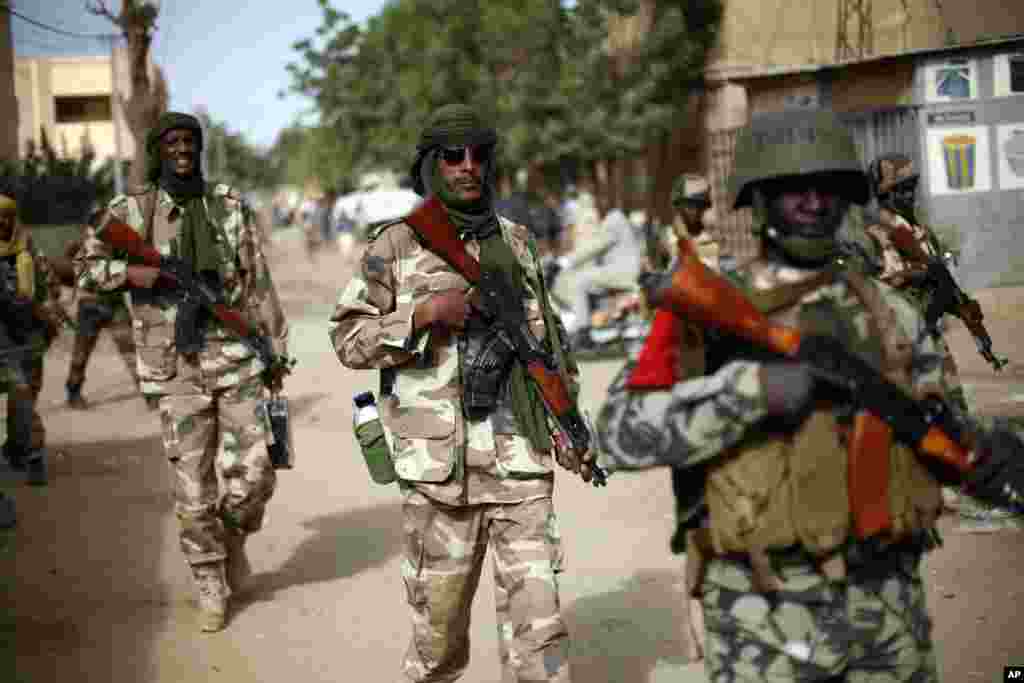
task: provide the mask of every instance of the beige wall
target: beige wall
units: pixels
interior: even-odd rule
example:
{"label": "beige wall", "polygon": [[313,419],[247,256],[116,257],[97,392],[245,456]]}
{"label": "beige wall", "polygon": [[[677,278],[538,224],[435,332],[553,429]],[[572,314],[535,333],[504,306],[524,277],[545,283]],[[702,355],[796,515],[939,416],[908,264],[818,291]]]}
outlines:
{"label": "beige wall", "polygon": [[[80,153],[83,140],[87,137],[94,149],[98,160],[113,157],[116,149],[113,120],[82,123],[56,123],[55,98],[63,96],[111,95],[112,80],[110,57],[85,57],[35,58],[17,58],[15,86],[18,97],[20,118],[18,129],[19,146],[23,154],[29,139],[38,141],[41,127],[45,127],[48,137],[58,152],[76,156]],[[122,159],[131,159],[134,155],[134,142],[119,106],[113,106],[120,128],[120,153]],[[125,51],[118,49],[117,54],[117,78],[120,93],[126,94],[131,90]]]}
{"label": "beige wall", "polygon": [[14,88],[14,55],[9,13],[0,11],[0,112],[2,112],[2,121],[0,121],[0,159],[10,159],[18,157],[17,132],[19,111]]}
{"label": "beige wall", "polygon": [[[729,76],[776,67],[790,67],[834,62],[840,2],[853,4],[853,0],[726,0],[720,43],[713,52],[709,69],[710,75]],[[1024,4],[1018,0],[963,0],[942,2],[943,15],[933,0],[904,0],[888,0],[870,0],[872,15],[873,53],[877,55],[945,46],[947,21],[960,43],[967,43],[1024,32]],[[851,24],[848,32],[849,40],[856,44],[856,26]]]}

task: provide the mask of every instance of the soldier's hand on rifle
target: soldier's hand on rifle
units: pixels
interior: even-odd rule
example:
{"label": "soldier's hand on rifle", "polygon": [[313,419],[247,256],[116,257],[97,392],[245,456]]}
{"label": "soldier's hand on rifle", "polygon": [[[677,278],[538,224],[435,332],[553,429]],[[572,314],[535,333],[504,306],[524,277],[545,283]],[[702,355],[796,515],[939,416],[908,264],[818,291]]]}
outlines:
{"label": "soldier's hand on rifle", "polygon": [[453,289],[432,294],[429,298],[417,304],[414,316],[414,326],[418,329],[434,324],[439,324],[448,328],[462,329],[465,325],[471,311],[466,291]]}
{"label": "soldier's hand on rifle", "polygon": [[582,453],[573,448],[567,436],[559,430],[555,430],[553,434],[553,443],[555,460],[561,467],[582,477],[584,481],[589,483],[594,476],[593,461],[594,457],[592,449]]}
{"label": "soldier's hand on rifle", "polygon": [[792,424],[800,424],[809,413],[814,397],[814,377],[808,364],[793,362],[770,362],[761,364],[759,371],[759,377],[768,415],[784,419]]}
{"label": "soldier's hand on rifle", "polygon": [[127,280],[130,286],[137,288],[147,289],[152,288],[159,277],[160,273],[159,269],[155,267],[143,265],[129,265],[127,268]]}

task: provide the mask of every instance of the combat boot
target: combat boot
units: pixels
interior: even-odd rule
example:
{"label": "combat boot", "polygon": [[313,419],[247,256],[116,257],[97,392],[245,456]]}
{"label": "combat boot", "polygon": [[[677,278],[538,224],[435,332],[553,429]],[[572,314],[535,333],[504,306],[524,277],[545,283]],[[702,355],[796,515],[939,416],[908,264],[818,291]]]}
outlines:
{"label": "combat boot", "polygon": [[46,453],[45,449],[35,449],[30,454],[26,460],[27,484],[33,486],[44,486],[48,484],[48,472],[46,462]]}
{"label": "combat boot", "polygon": [[233,593],[241,590],[243,584],[253,572],[246,553],[245,546],[247,535],[239,532],[228,532],[225,544],[227,553],[226,568],[228,586]]}
{"label": "combat boot", "polygon": [[66,383],[66,403],[68,407],[78,410],[86,410],[89,406],[81,394],[82,384],[80,383],[74,384]]}
{"label": "combat boot", "polygon": [[226,582],[224,561],[200,564],[192,566],[194,576],[199,590],[199,621],[200,631],[209,633],[219,631],[224,628],[226,622],[228,599],[230,595],[230,589]]}

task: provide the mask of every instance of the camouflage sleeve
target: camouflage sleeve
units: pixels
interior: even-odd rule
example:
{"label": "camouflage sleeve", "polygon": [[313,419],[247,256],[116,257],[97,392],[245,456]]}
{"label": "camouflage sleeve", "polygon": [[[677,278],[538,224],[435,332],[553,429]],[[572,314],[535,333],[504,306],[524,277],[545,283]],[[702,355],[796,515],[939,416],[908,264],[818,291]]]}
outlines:
{"label": "camouflage sleeve", "polygon": [[641,469],[658,466],[689,467],[708,461],[740,441],[750,427],[766,415],[763,396],[757,374],[758,364],[750,361],[732,361],[715,373],[676,384],[671,390],[634,392],[625,387],[632,367],[628,363],[609,389],[609,395],[600,412],[597,426],[599,451],[610,469]]}
{"label": "camouflage sleeve", "polygon": [[[127,262],[113,253],[109,246],[102,242],[97,236],[95,229],[90,227],[86,230],[81,247],[74,256],[73,264],[78,287],[84,290],[94,292],[112,291],[125,287],[127,283]],[[108,208],[111,215],[137,229],[141,226],[133,224],[129,217],[128,198],[122,195],[113,199]]]}
{"label": "camouflage sleeve", "polygon": [[287,347],[289,328],[271,273],[264,246],[263,232],[256,223],[253,213],[246,203],[239,198],[234,209],[239,212],[242,223],[242,233],[249,242],[248,249],[248,267],[247,310],[254,312],[259,322],[263,333],[269,336],[275,353],[287,355]]}
{"label": "camouflage sleeve", "polygon": [[351,279],[341,294],[331,319],[330,339],[340,361],[344,366],[354,369],[385,368],[404,364],[423,352],[428,334],[415,334],[412,326],[415,303],[410,296],[399,297],[399,285],[396,273],[397,250],[388,230],[368,244],[361,260],[359,272]]}
{"label": "camouflage sleeve", "polygon": [[911,341],[911,366],[910,381],[913,394],[919,399],[930,395],[945,398],[950,389],[949,380],[946,376],[946,369],[944,353],[926,326],[924,318],[908,299],[900,294],[898,290],[883,283],[876,283],[881,290],[887,303],[895,313],[898,321]]}

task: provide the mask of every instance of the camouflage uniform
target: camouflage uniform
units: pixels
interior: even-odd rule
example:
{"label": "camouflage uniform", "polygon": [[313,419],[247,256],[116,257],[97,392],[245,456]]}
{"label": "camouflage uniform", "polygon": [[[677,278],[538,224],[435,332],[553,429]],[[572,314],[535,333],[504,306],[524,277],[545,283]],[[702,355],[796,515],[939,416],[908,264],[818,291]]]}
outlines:
{"label": "camouflage uniform", "polygon": [[[263,395],[262,362],[230,332],[213,319],[207,329],[204,348],[195,355],[180,355],[175,344],[176,297],[153,290],[129,290],[128,303],[131,314],[141,392],[159,399],[165,453],[175,473],[175,512],[181,524],[180,547],[193,567],[224,561],[226,536],[233,533],[248,534],[261,528],[265,505],[274,492],[276,477],[267,453],[264,424],[255,411]],[[224,303],[247,314],[270,336],[275,351],[284,353],[288,329],[264,256],[261,233],[238,193],[224,184],[210,184],[203,200],[208,216],[220,233],[218,244],[223,259]],[[144,193],[114,197],[108,212],[138,231],[163,254],[171,254],[170,241],[175,238],[183,212],[166,191],[149,187]],[[127,287],[127,262],[111,252],[108,246],[92,235],[86,239],[74,262],[79,286],[85,291],[116,292]],[[146,212],[153,206],[152,234],[147,230]]]}
{"label": "camouflage uniform", "polygon": [[[81,390],[86,378],[88,363],[96,347],[101,332],[106,329],[109,333],[117,351],[129,372],[136,387],[139,387],[135,348],[130,317],[123,292],[103,293],[92,292],[75,287],[75,298],[78,307],[77,325],[66,384],[69,404],[83,405]],[[87,225],[83,230],[83,237],[68,246],[67,256],[72,259],[86,240],[95,239],[95,228]]]}
{"label": "camouflage uniform", "polygon": [[[889,230],[898,225],[906,226],[910,225],[904,218],[892,211],[884,209],[880,213],[880,222],[866,228],[867,234],[874,242],[881,256],[882,271],[877,277],[886,282],[892,282],[915,306],[923,316],[929,302],[928,293],[900,279],[914,269],[895,246],[889,236]],[[957,364],[943,335],[936,340],[936,346],[943,357],[946,381],[949,388],[948,398],[965,416],[970,412],[965,393],[961,385]],[[924,251],[931,256],[941,256],[934,253],[925,228],[912,224],[913,231]]]}
{"label": "camouflage uniform", "polygon": [[[24,341],[15,341],[6,330],[0,347],[31,345],[35,347],[31,352],[6,360],[5,377],[8,404],[7,417],[8,440],[4,445],[4,454],[15,468],[28,468],[30,483],[39,485],[47,483],[46,464],[46,430],[36,406],[44,378],[44,356],[59,328],[60,312],[60,281],[46,256],[32,244],[31,236],[26,236],[26,249],[33,257],[34,290],[32,298],[38,312],[44,319],[39,326],[25,335]],[[17,288],[16,254],[0,257],[0,285],[7,296],[13,296]]]}
{"label": "camouflage uniform", "polygon": [[[661,389],[627,392],[625,380],[613,385],[599,422],[599,443],[609,465],[634,469],[668,464],[690,474],[691,536],[706,561],[703,573],[689,590],[703,601],[708,679],[714,683],[767,681],[937,682],[937,668],[919,568],[922,553],[936,542],[934,524],[942,505],[938,484],[909,449],[896,443],[889,451],[890,531],[862,540],[855,534],[846,491],[846,418],[829,403],[818,403],[798,428],[784,427],[769,417],[759,354],[739,339],[718,333],[708,345],[706,375]],[[918,311],[893,289],[847,270],[821,280],[822,266],[795,267],[777,258],[780,252],[766,249],[763,256],[727,274],[774,322],[833,337],[915,396],[943,395],[945,388],[941,356]],[[811,169],[796,173],[860,172],[852,142],[831,116],[811,113],[782,121],[771,118],[737,145],[756,149],[763,143],[769,151],[737,155],[737,175],[756,157],[771,165],[773,143],[787,142],[785,156]],[[815,127],[810,150],[791,150],[809,137],[776,133],[800,125]],[[810,164],[820,145],[835,145],[843,154]],[[858,190],[852,181],[841,190],[865,202],[868,185],[863,177]],[[762,198],[754,198],[756,223],[766,217]]]}
{"label": "camouflage uniform", "polygon": [[[469,283],[434,253],[422,247],[409,226],[400,222],[386,229],[366,249],[359,274],[345,287],[332,318],[331,342],[345,367],[393,369],[393,388],[381,397],[380,408],[403,496],[405,545],[402,572],[413,617],[413,637],[402,669],[414,681],[456,681],[469,661],[469,612],[488,543],[494,548],[501,663],[516,681],[568,681],[568,635],[560,615],[556,575],[565,568],[552,499],[553,488],[552,453],[536,451],[518,429],[513,416],[499,410],[480,421],[463,418],[457,337],[431,339],[431,333],[412,334],[412,317],[416,304],[429,293],[455,288],[468,289]],[[546,331],[535,284],[540,272],[528,230],[501,217],[501,232],[527,273],[526,317],[535,336],[542,339]],[[469,239],[465,249],[478,258],[479,243]]]}

